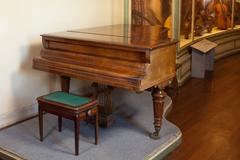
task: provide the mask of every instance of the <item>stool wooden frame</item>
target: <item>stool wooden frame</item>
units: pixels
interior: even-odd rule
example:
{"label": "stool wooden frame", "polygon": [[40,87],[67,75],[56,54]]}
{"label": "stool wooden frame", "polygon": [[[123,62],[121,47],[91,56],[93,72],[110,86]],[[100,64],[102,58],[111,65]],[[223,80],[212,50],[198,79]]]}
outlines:
{"label": "stool wooden frame", "polygon": [[95,144],[98,144],[98,121],[99,117],[98,112],[97,100],[93,100],[90,102],[82,105],[78,107],[74,107],[64,104],[44,99],[42,95],[41,97],[37,98],[37,99],[39,106],[39,113],[38,111],[39,117],[39,123],[40,141],[43,141],[43,114],[46,113],[50,113],[58,116],[58,128],[60,133],[62,129],[62,117],[69,119],[74,121],[75,135],[75,155],[79,155],[79,140],[80,126],[80,122],[81,120],[85,120],[89,117],[95,116]]}

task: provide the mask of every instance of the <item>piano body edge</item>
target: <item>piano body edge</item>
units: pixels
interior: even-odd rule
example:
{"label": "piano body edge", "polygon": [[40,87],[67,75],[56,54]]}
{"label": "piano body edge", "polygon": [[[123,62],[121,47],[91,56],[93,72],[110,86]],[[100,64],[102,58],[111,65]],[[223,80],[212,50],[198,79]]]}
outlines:
{"label": "piano body edge", "polygon": [[119,47],[112,45],[105,46],[94,43],[78,42],[73,43],[65,39],[51,37],[50,39],[43,37],[43,45],[44,47],[41,51],[41,56],[33,59],[33,68],[39,70],[49,72],[63,76],[66,76],[89,81],[125,89],[132,90],[139,92],[143,91],[155,85],[164,85],[175,76],[176,43],[172,43],[168,45],[164,45],[158,48],[151,50],[147,49],[143,50],[135,49],[126,47],[126,48]]}

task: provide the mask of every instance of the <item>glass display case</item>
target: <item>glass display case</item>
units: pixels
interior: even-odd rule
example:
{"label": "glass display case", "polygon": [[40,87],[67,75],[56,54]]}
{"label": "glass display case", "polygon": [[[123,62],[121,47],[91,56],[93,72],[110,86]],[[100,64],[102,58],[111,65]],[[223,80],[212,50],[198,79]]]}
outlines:
{"label": "glass display case", "polygon": [[218,45],[215,51],[215,59],[219,59],[228,55],[231,55],[240,51],[240,0],[124,0],[125,4],[125,23],[157,25],[163,26],[169,29],[169,37],[180,41],[176,57],[176,61],[178,65],[177,74],[179,85],[183,84],[191,75],[191,55],[189,46],[205,38],[218,44]]}
{"label": "glass display case", "polygon": [[154,25],[159,25],[165,27],[169,29],[168,33],[169,37],[172,37],[172,29],[173,31],[172,24],[172,0],[131,0],[131,14],[132,12],[131,18],[132,16],[131,23],[134,24]]}
{"label": "glass display case", "polygon": [[230,30],[240,28],[240,0],[180,0],[182,1],[174,0],[125,0],[125,9],[125,17],[127,17],[129,23],[137,24],[160,25],[165,27],[169,29],[169,36],[179,40],[180,42],[180,48],[188,45],[195,40]]}
{"label": "glass display case", "polygon": [[240,0],[235,0],[234,4],[233,8],[234,6],[234,23],[236,28],[240,28]]}
{"label": "glass display case", "polygon": [[193,29],[192,26],[193,26],[192,23],[193,7],[192,9],[193,1],[194,0],[182,0],[181,3],[181,17],[179,17],[180,21],[180,33],[181,45],[186,44],[190,42],[191,42],[192,38],[193,38],[193,34],[191,34]]}
{"label": "glass display case", "polygon": [[206,37],[223,32],[228,30],[232,30],[239,27],[240,23],[240,1],[238,0],[183,0],[181,2],[181,14],[180,21],[181,25],[180,40],[180,47],[182,47],[197,39]]}

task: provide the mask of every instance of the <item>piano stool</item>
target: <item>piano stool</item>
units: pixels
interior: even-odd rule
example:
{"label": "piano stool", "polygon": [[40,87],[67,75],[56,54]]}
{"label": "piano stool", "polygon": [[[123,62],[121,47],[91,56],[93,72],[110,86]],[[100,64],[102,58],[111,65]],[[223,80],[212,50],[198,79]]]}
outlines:
{"label": "piano stool", "polygon": [[79,155],[79,141],[80,121],[83,120],[89,120],[90,117],[94,117],[95,119],[94,123],[95,127],[95,144],[99,143],[98,142],[98,103],[96,99],[93,99],[79,96],[74,94],[58,91],[37,98],[38,103],[39,107],[38,106],[39,112],[38,111],[39,117],[39,123],[40,141],[43,141],[43,114],[46,113],[50,113],[58,116],[58,128],[60,133],[62,129],[62,117],[69,119],[74,121],[75,131],[75,155]]}

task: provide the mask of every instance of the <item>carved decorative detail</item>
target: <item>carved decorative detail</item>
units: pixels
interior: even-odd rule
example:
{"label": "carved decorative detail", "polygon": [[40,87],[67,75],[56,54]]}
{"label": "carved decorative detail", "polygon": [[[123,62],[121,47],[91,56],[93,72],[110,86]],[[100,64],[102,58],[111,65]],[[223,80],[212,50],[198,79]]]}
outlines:
{"label": "carved decorative detail", "polygon": [[153,87],[152,89],[153,105],[154,117],[154,121],[155,133],[154,131],[151,135],[150,133],[150,137],[154,139],[158,139],[160,138],[160,134],[159,133],[161,128],[162,120],[163,111],[164,103],[164,98],[168,95],[164,92],[163,88],[161,88],[157,86],[158,87]]}
{"label": "carved decorative detail", "polygon": [[103,128],[104,127],[108,128],[109,127],[114,123],[115,119],[112,115],[112,98],[111,94],[113,87],[105,85],[97,84],[98,83],[93,83],[92,85],[96,92],[96,97],[98,100],[100,112],[100,118],[99,116],[100,124]]}

